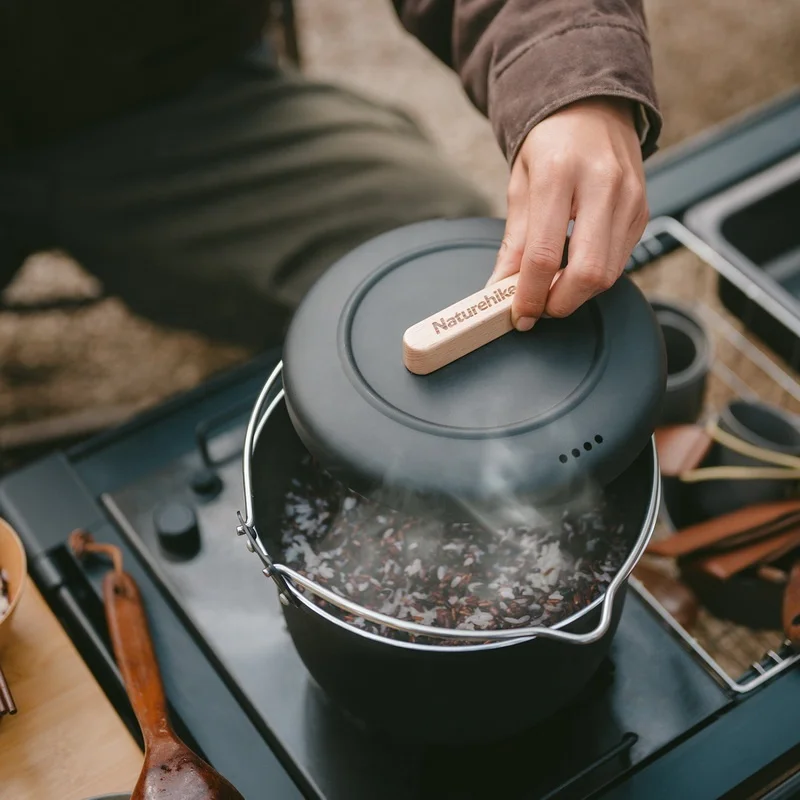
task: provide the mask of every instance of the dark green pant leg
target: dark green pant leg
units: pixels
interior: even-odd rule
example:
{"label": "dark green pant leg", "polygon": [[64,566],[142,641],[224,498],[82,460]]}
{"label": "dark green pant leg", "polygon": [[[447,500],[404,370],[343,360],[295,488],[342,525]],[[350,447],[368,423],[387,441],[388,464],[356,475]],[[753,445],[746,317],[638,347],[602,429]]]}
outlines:
{"label": "dark green pant leg", "polygon": [[340,256],[380,232],[422,219],[488,215],[489,203],[442,161],[442,156],[405,115],[344,90],[275,71],[265,65],[243,61],[213,76],[191,93],[173,102],[142,111],[51,150],[47,158],[57,182],[56,227],[60,244],[136,312],[167,325],[195,329],[212,337],[258,347],[280,335],[294,307],[317,277]]}

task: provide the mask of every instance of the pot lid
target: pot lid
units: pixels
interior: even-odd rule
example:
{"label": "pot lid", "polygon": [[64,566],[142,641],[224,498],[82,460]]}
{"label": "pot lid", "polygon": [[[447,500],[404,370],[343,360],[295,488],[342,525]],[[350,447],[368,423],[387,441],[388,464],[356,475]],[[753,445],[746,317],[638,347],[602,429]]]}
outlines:
{"label": "pot lid", "polygon": [[[626,277],[565,319],[539,321],[529,333],[510,332],[427,375],[413,374],[403,362],[403,337],[407,329],[485,287],[504,233],[504,223],[496,218],[417,223],[383,234],[354,250],[329,269],[309,291],[292,319],[284,347],[283,379],[287,409],[300,440],[327,471],[358,492],[385,489],[481,502],[515,495],[544,500],[582,483],[607,484],[629,466],[650,440],[660,408],[666,381],[666,362],[661,331],[645,295]],[[494,290],[485,289],[487,308]]]}

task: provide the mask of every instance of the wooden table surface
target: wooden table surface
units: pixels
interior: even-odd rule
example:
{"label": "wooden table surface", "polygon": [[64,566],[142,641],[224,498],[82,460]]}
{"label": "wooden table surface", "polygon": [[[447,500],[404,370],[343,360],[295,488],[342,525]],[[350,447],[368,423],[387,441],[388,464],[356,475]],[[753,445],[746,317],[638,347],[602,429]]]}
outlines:
{"label": "wooden table surface", "polygon": [[17,715],[0,719],[0,797],[10,800],[78,800],[116,792],[131,792],[142,764],[142,753],[33,583],[29,580],[13,619],[10,639],[0,654],[2,665],[18,709]]}

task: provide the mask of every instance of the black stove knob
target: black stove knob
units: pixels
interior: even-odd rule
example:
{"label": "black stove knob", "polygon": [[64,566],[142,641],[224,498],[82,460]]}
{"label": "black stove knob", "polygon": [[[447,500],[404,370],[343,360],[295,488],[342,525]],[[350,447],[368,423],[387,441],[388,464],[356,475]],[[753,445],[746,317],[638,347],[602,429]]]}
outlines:
{"label": "black stove knob", "polygon": [[221,479],[217,473],[210,469],[206,468],[201,468],[194,473],[190,479],[190,485],[193,491],[198,495],[207,499],[211,499],[217,496],[221,492],[223,484]]}
{"label": "black stove knob", "polygon": [[189,558],[197,554],[200,548],[200,536],[196,517],[193,510],[186,504],[175,502],[170,502],[157,508],[154,513],[155,529],[162,547],[172,555]]}

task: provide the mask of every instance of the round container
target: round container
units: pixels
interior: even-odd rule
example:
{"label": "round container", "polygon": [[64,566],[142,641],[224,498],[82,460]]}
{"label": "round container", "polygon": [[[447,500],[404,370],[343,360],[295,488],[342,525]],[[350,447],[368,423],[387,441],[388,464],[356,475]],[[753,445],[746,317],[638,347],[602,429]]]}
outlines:
{"label": "round container", "polygon": [[[764,403],[733,400],[721,412],[718,423],[720,428],[746,442],[765,449],[796,456],[800,454],[800,426],[796,417],[781,409]],[[699,483],[691,487],[692,504],[697,508],[699,518],[710,518],[757,503],[787,499],[797,494],[798,486],[796,481],[778,480],[745,480],[731,481],[720,480]],[[715,442],[701,466],[763,467],[768,465],[758,460],[742,455]]]}
{"label": "round container", "polygon": [[701,414],[712,355],[711,343],[707,332],[699,317],[683,306],[652,298],[651,303],[665,341],[667,368],[666,390],[658,425],[686,424],[695,422]]}
{"label": "round container", "polygon": [[[314,286],[292,321],[282,361],[265,384],[249,423],[244,447],[245,513],[237,529],[277,587],[291,638],[311,676],[348,716],[391,735],[447,744],[511,736],[559,710],[581,691],[608,652],[622,609],[629,575],[644,552],[655,525],[660,498],[660,481],[653,432],[666,380],[663,340],[650,305],[627,277],[566,320],[541,321],[530,334],[510,333],[429,376],[411,375],[401,363],[403,331],[480,288],[489,273],[504,230],[500,220],[423,223],[376,238],[338,263]],[[336,480],[397,513],[440,520],[501,519],[508,508],[555,509],[576,491],[598,493],[620,513],[627,544],[625,555],[603,591],[556,624],[484,630],[457,629],[399,619],[337,593],[285,564],[276,524],[299,461],[308,455]],[[511,678],[528,686],[509,702],[490,700]],[[394,638],[361,628],[351,620],[362,619],[407,637]]]}
{"label": "round container", "polygon": [[[754,629],[780,630],[782,626],[782,610],[785,586],[759,577],[753,567],[723,581],[693,567],[691,557],[678,561],[682,581],[693,590],[706,608],[717,617]],[[682,484],[678,478],[664,478],[663,483],[663,499],[662,512],[668,525],[675,530],[757,503],[785,499],[797,490],[794,481],[713,481],[695,484]],[[723,409],[718,421],[721,429],[757,446],[790,454],[800,454],[800,435],[793,416],[775,407],[762,403],[734,400]],[[716,443],[701,466],[764,466],[763,462],[743,456]],[[794,552],[782,557],[774,566],[789,571],[798,554]]]}

